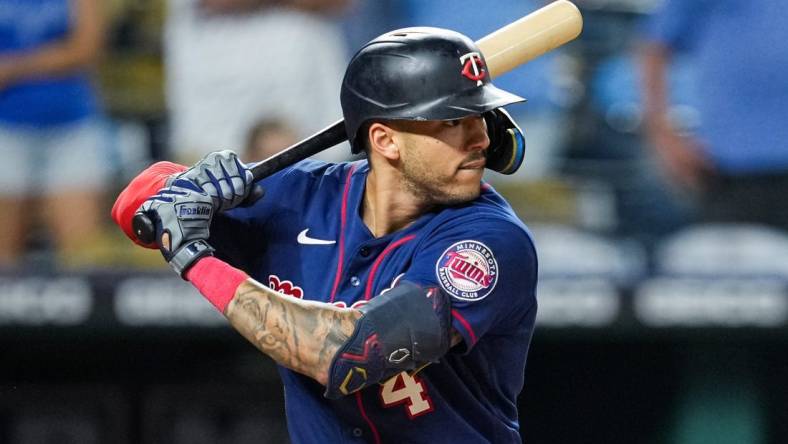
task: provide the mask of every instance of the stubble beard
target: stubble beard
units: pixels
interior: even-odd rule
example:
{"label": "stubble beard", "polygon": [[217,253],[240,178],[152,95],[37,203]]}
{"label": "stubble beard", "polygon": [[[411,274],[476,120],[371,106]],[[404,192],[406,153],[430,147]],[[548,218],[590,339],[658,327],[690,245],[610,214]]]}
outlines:
{"label": "stubble beard", "polygon": [[404,162],[402,171],[403,179],[403,185],[407,191],[429,206],[452,206],[468,202],[477,198],[480,193],[480,185],[472,190],[463,190],[450,186],[453,176],[438,176],[433,172],[429,170],[429,167],[422,162]]}

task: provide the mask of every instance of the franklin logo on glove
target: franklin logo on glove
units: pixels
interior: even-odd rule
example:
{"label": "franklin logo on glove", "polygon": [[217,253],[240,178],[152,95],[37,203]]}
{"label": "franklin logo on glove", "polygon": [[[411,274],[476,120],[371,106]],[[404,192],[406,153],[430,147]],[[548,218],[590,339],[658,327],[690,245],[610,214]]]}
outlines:
{"label": "franklin logo on glove", "polygon": [[203,220],[210,219],[212,210],[211,204],[185,203],[178,205],[178,217],[182,219],[196,219]]}

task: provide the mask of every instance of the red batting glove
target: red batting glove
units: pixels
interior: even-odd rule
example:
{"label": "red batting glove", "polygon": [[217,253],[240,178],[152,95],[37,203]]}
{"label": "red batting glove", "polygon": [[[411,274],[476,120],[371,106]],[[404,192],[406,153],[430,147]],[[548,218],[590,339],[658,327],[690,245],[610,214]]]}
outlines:
{"label": "red batting glove", "polygon": [[185,171],[189,167],[170,162],[162,161],[151,165],[134,178],[118,196],[111,211],[111,216],[114,221],[133,242],[146,248],[158,249],[157,243],[144,244],[136,238],[132,228],[132,220],[139,207],[151,196],[155,194],[166,185],[167,180],[174,175]]}

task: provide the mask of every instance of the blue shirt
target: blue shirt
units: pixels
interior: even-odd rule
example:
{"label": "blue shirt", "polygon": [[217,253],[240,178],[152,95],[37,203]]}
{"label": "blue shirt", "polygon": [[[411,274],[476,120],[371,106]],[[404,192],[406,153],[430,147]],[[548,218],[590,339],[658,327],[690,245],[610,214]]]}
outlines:
{"label": "blue shirt", "polygon": [[502,197],[484,183],[481,196],[472,202],[426,213],[406,228],[376,239],[363,222],[361,210],[368,167],[367,161],[337,164],[306,161],[262,181],[267,195],[250,208],[238,208],[216,218],[211,230],[211,242],[224,260],[245,270],[257,280],[294,297],[336,304],[345,307],[357,307],[402,279],[426,285],[438,285],[451,295],[453,326],[463,337],[463,343],[453,348],[438,364],[431,364],[413,376],[403,372],[388,381],[337,400],[323,398],[324,387],[308,377],[280,367],[284,387],[289,430],[293,443],[418,442],[493,442],[498,443],[521,442],[516,401],[522,388],[526,357],[535,321],[537,258],[530,234]]}
{"label": "blue shirt", "polygon": [[[88,76],[86,72],[76,72],[71,74],[47,76],[25,79],[0,89],[0,121],[19,125],[42,126],[74,122],[97,113],[97,100]],[[69,0],[0,0],[0,57],[34,51],[65,38],[71,27]]]}
{"label": "blue shirt", "polygon": [[649,21],[646,31],[646,38],[663,44],[675,51],[687,51],[697,65],[698,104],[701,120],[699,135],[709,156],[722,172],[733,174],[788,172],[788,48],[788,12],[784,0],[667,0]]}

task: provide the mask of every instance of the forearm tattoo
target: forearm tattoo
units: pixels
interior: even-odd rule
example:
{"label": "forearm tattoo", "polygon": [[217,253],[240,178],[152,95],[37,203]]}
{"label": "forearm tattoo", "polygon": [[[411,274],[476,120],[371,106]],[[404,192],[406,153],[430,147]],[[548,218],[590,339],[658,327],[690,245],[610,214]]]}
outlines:
{"label": "forearm tattoo", "polygon": [[306,301],[278,293],[254,281],[248,280],[238,287],[234,298],[226,309],[225,314],[234,328],[261,351],[274,359],[277,363],[311,377],[324,385],[327,380],[328,371],[333,357],[341,345],[349,338],[361,313],[356,310],[339,308],[329,304],[312,301]]}

